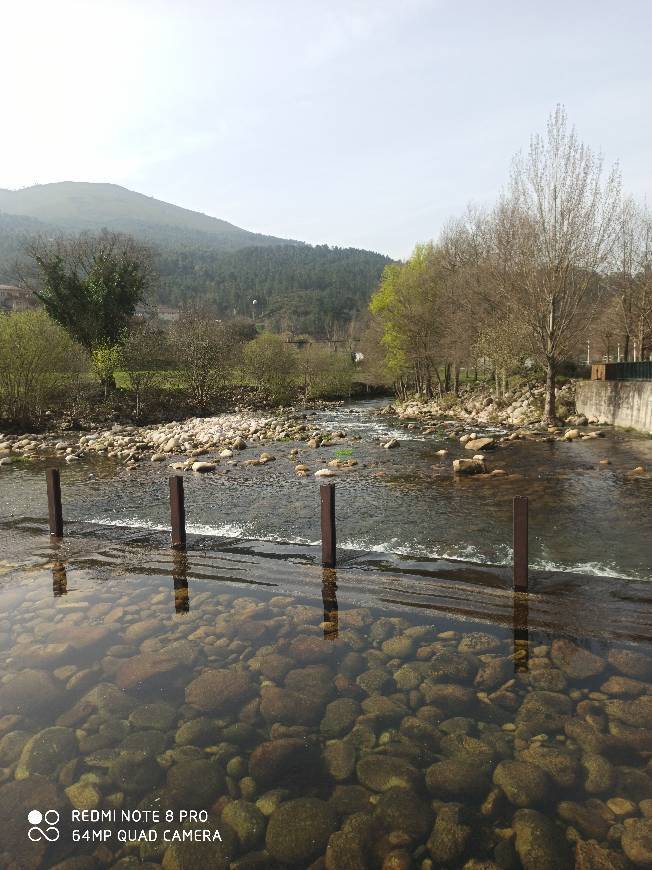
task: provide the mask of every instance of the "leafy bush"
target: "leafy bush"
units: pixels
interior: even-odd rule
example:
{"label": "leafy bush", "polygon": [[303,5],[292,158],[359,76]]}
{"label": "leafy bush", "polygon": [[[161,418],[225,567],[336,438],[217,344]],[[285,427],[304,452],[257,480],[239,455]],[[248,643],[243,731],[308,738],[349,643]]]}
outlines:
{"label": "leafy bush", "polygon": [[279,336],[269,333],[264,333],[246,345],[244,349],[244,369],[254,382],[258,390],[271,400],[278,402],[290,401],[296,392],[297,356],[292,346],[285,341]]}
{"label": "leafy bush", "polygon": [[57,400],[64,391],[70,390],[87,366],[87,358],[81,347],[72,341],[63,328],[58,325],[42,310],[29,310],[0,316],[0,407],[3,416],[13,422],[25,425],[38,424],[49,403]]}
{"label": "leafy bush", "polygon": [[334,352],[328,347],[317,345],[309,345],[300,355],[300,364],[306,389],[306,398],[341,398],[350,396],[355,368],[350,354],[346,351]]}

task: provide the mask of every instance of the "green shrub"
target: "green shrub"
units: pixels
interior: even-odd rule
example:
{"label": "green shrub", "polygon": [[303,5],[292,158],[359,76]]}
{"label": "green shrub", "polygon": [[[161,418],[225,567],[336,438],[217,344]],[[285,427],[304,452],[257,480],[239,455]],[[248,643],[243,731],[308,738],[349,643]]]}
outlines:
{"label": "green shrub", "polygon": [[291,401],[296,392],[297,362],[296,353],[292,347],[278,335],[264,333],[245,346],[243,357],[245,371],[259,391],[272,401],[279,402]]}
{"label": "green shrub", "polygon": [[14,423],[24,425],[38,424],[48,405],[53,402],[65,402],[67,394],[76,383],[81,373],[87,368],[88,360],[80,346],[71,340],[63,328],[58,325],[42,310],[29,310],[0,316],[0,408],[3,416]]}

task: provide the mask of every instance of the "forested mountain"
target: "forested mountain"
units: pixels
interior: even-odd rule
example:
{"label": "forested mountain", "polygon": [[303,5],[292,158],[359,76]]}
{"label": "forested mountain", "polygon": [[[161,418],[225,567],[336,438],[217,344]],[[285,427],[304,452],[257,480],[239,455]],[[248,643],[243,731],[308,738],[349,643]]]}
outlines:
{"label": "forested mountain", "polygon": [[384,267],[391,260],[379,254],[352,248],[334,248],[324,245],[286,245],[275,247],[248,247],[232,253],[222,254],[199,249],[169,250],[162,251],[159,260],[160,280],[158,294],[159,300],[174,307],[188,302],[210,301],[222,317],[257,315],[276,329],[292,329],[296,331],[321,332],[332,322],[346,322],[367,305],[371,293],[377,285]]}
{"label": "forested mountain", "polygon": [[168,204],[115,185],[66,182],[10,191],[0,189],[0,283],[14,283],[29,237],[107,230],[125,232],[148,243],[154,252],[155,277],[151,302],[179,307],[209,303],[221,317],[253,316],[276,329],[290,329],[300,332],[323,333],[335,323],[344,323],[365,307],[389,259],[381,254],[352,248],[332,248],[252,233],[219,219]]}

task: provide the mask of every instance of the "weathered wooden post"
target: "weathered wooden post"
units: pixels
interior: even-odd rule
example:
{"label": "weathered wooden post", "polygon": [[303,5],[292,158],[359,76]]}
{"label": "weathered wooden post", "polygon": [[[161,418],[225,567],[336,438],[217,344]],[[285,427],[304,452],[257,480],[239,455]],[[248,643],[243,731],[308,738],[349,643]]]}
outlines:
{"label": "weathered wooden post", "polygon": [[324,568],[334,568],[336,565],[336,536],[335,513],[335,485],[331,483],[329,484],[322,484],[320,488],[321,514],[322,565]]}
{"label": "weathered wooden post", "polygon": [[514,590],[518,592],[528,592],[528,498],[524,496],[515,496],[513,500],[513,580]]}
{"label": "weathered wooden post", "polygon": [[185,505],[184,495],[183,478],[179,475],[169,477],[171,523],[171,545],[173,549],[182,550],[186,548]]}
{"label": "weathered wooden post", "polygon": [[63,518],[61,497],[60,474],[58,468],[49,468],[46,471],[47,487],[48,509],[50,537],[63,538]]}

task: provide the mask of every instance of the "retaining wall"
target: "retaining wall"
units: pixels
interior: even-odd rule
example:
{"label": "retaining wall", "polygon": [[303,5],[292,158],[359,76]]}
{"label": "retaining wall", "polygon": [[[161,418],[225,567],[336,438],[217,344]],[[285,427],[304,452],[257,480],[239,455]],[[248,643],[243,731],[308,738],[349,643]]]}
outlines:
{"label": "retaining wall", "polygon": [[652,434],[652,381],[610,381],[593,380],[578,382],[576,386],[576,402],[577,412],[585,415],[589,420],[630,428]]}

